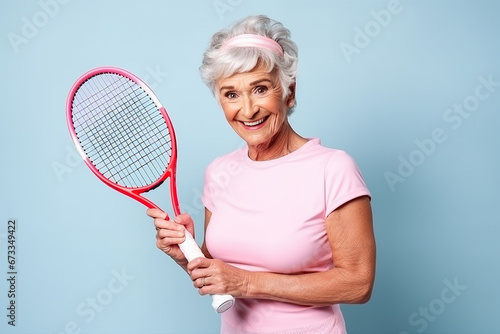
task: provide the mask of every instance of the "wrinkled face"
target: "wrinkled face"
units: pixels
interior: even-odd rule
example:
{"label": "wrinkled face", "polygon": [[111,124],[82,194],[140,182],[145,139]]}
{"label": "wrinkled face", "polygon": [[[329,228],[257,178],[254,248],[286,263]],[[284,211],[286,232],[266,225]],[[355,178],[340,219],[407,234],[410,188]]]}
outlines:
{"label": "wrinkled face", "polygon": [[283,100],[283,96],[281,86],[273,72],[268,73],[262,66],[258,66],[249,72],[235,74],[229,77],[217,80],[217,91],[218,97],[226,118],[229,124],[240,137],[245,140],[249,146],[255,146],[268,143],[289,123],[286,122],[288,109],[287,102]]}

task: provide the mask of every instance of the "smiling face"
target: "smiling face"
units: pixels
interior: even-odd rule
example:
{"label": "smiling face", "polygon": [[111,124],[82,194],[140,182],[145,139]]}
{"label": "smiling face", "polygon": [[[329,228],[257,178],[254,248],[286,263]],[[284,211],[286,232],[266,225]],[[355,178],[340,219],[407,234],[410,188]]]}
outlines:
{"label": "smiling face", "polygon": [[289,128],[287,117],[288,106],[293,104],[293,93],[284,101],[281,86],[273,72],[267,72],[263,66],[257,66],[253,71],[235,74],[229,77],[217,80],[217,90],[218,98],[223,109],[227,120],[230,125],[239,136],[246,141],[250,150],[259,147],[270,147],[281,135],[285,135]]}

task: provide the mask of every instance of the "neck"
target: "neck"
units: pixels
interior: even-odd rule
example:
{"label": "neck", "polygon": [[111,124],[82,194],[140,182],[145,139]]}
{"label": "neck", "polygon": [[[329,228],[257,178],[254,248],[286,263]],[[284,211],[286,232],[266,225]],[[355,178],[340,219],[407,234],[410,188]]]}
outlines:
{"label": "neck", "polygon": [[248,154],[250,159],[256,161],[262,161],[276,159],[284,156],[296,150],[308,141],[308,140],[300,136],[294,131],[287,122],[282,128],[282,130],[275,135],[270,141],[254,146],[249,146]]}

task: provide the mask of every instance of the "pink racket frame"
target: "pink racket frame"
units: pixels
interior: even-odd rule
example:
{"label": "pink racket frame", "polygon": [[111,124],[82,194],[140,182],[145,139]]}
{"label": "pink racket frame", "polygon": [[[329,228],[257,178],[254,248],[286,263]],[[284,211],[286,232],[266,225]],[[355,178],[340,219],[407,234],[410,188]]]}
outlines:
{"label": "pink racket frame", "polygon": [[[73,142],[84,162],[95,175],[103,182],[110,187],[138,201],[149,208],[159,208],[156,204],[140,195],[159,186],[168,178],[170,178],[170,193],[172,205],[175,215],[181,214],[176,186],[176,175],[177,153],[176,138],[173,126],[166,110],[148,85],[135,75],[125,70],[115,67],[100,67],[91,70],[82,75],[75,83],[69,92],[66,104],[66,115],[67,125]],[[73,123],[72,116],[72,103],[75,95],[80,86],[88,79],[100,73],[112,73],[124,76],[138,84],[146,92],[159,108],[169,130],[171,142],[171,157],[167,168],[160,178],[153,183],[147,186],[135,188],[130,188],[122,186],[111,181],[102,174],[93,164],[86,155],[77,137]]]}

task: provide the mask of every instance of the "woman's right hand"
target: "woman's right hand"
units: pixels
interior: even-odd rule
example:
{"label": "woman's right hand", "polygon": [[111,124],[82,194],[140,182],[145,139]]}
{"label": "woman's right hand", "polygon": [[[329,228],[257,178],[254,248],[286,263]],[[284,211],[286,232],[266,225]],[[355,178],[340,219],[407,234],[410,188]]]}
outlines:
{"label": "woman's right hand", "polygon": [[166,220],[167,214],[159,209],[147,209],[147,215],[154,219],[154,224],[157,231],[156,235],[157,243],[156,242],[158,248],[168,255],[180,265],[185,267],[188,262],[178,246],[181,243],[185,240],[185,230],[187,230],[194,236],[194,223],[191,217],[187,214],[182,214],[175,217],[174,220]]}

